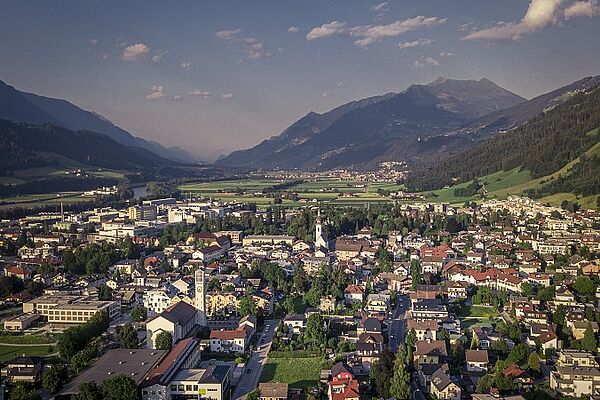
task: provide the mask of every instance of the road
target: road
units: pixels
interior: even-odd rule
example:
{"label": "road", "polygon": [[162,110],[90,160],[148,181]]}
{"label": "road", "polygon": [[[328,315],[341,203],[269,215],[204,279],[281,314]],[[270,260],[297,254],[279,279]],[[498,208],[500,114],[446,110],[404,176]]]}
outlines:
{"label": "road", "polygon": [[406,332],[406,312],[408,309],[410,303],[410,299],[405,295],[399,295],[397,301],[398,301],[396,309],[393,312],[392,318],[389,327],[389,350],[396,353],[399,344],[404,343],[404,336]]}
{"label": "road", "polygon": [[[241,399],[245,399],[248,393],[255,389],[258,385],[261,374],[269,352],[271,347],[276,328],[279,324],[280,320],[265,320],[263,331],[257,332],[258,338],[257,348],[252,352],[251,356],[246,364],[245,369],[233,394],[232,399],[236,400]],[[250,373],[245,372],[249,369]]]}

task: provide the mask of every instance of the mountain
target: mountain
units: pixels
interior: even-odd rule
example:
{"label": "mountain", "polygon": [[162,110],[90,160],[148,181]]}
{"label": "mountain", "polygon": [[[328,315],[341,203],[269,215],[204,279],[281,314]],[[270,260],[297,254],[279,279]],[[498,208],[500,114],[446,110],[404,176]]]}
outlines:
{"label": "mountain", "polygon": [[61,126],[46,124],[33,124],[0,120],[0,170],[5,171],[47,166],[59,164],[64,158],[91,166],[115,169],[140,169],[150,167],[158,167],[170,162],[149,152],[145,155],[141,154],[139,150],[145,150],[125,146],[102,134],[85,131],[73,131]]}
{"label": "mountain", "polygon": [[265,141],[250,149],[237,151],[217,162],[223,165],[243,165],[256,168],[307,169],[327,169],[354,166],[373,166],[380,160],[406,160],[458,149],[468,146],[471,139],[467,137],[438,138],[444,133],[456,130],[487,114],[525,101],[525,99],[496,85],[488,79],[472,80],[455,80],[441,77],[428,85],[413,85],[403,92],[384,95],[349,103],[323,114],[310,113],[296,122],[281,134]]}
{"label": "mountain", "polygon": [[[406,182],[409,189],[416,191],[429,191],[456,184],[469,185],[462,188],[461,194],[486,193],[490,196],[491,186],[499,188],[500,175],[519,177],[512,188],[508,185],[501,190],[505,193],[524,193],[534,197],[543,197],[566,193],[577,196],[596,196],[600,191],[600,81],[592,87],[588,78],[582,85],[589,85],[584,90],[580,81],[576,82],[578,90],[569,92],[565,99],[518,127],[496,135],[487,140],[459,153],[417,166],[408,176]],[[483,177],[487,177],[485,186],[477,181]],[[490,180],[489,175],[497,175],[497,180]]]}
{"label": "mountain", "polygon": [[20,91],[0,80],[0,119],[33,123],[48,123],[61,126],[74,131],[83,130],[104,134],[117,142],[134,149],[139,148],[142,154],[150,152],[175,161],[192,162],[193,158],[183,150],[176,147],[167,148],[155,142],[139,138],[120,128],[107,119],[95,113],[81,109],[68,101],[46,97]]}
{"label": "mountain", "polygon": [[474,121],[465,127],[462,131],[468,133],[478,133],[489,134],[498,131],[510,129],[526,122],[536,116],[555,107],[579,92],[584,91],[600,83],[600,76],[588,76],[570,84],[536,97],[528,101],[490,113]]}

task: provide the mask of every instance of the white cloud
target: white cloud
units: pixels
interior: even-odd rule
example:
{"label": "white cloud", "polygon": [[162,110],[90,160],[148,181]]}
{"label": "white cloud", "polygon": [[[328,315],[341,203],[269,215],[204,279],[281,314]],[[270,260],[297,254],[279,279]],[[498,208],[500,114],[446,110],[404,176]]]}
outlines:
{"label": "white cloud", "polygon": [[564,11],[564,16],[567,20],[580,17],[593,17],[600,14],[600,8],[597,0],[590,0],[588,1],[578,1],[567,7]]}
{"label": "white cloud", "polygon": [[180,95],[175,95],[170,98],[175,101],[179,101],[183,100],[183,97]]}
{"label": "white cloud", "polygon": [[354,42],[355,45],[362,48],[386,38],[396,37],[410,31],[422,28],[431,27],[446,22],[447,18],[418,16],[404,20],[399,20],[389,24],[356,26],[352,27],[347,27],[345,22],[335,21],[313,28],[307,36],[307,40],[312,40],[326,37],[338,34],[343,34],[358,38]]}
{"label": "white cloud", "polygon": [[256,38],[250,37],[240,37],[239,34],[241,31],[241,29],[237,29],[235,30],[220,31],[216,33],[217,37],[230,43],[236,43],[242,46],[248,58],[256,60],[262,58],[272,56],[265,48],[264,42]]}
{"label": "white cloud", "polygon": [[155,52],[156,53],[152,55],[151,60],[154,64],[160,64],[160,63],[162,60],[163,55],[164,55],[168,52],[164,51],[158,50]]}
{"label": "white cloud", "polygon": [[455,55],[451,52],[440,52],[439,55],[439,57],[443,58],[447,58],[452,57]]}
{"label": "white cloud", "polygon": [[99,43],[99,40],[96,38],[92,38],[87,41],[91,44],[94,45],[95,45]]}
{"label": "white cloud", "polygon": [[334,21],[324,24],[318,27],[313,28],[307,35],[307,40],[311,40],[328,37],[337,34],[346,33],[346,22]]}
{"label": "white cloud", "polygon": [[288,32],[291,33],[296,33],[300,31],[300,28],[296,26],[291,26],[288,28]]}
{"label": "white cloud", "polygon": [[216,37],[220,39],[229,40],[233,38],[242,31],[240,30],[242,29],[236,29],[234,30],[227,30],[219,31],[216,33]]}
{"label": "white cloud", "polygon": [[525,14],[519,22],[498,22],[494,26],[483,29],[475,29],[462,38],[465,40],[519,40],[526,34],[532,33],[542,29],[550,25],[560,25],[562,17],[566,20],[579,17],[592,17],[598,14],[599,10],[597,0],[591,0],[577,1],[570,4],[561,9],[566,0],[531,0]]}
{"label": "white cloud", "polygon": [[124,61],[137,61],[148,56],[150,52],[150,48],[146,45],[142,43],[138,43],[126,47],[123,51],[122,57]]}
{"label": "white cloud", "polygon": [[183,68],[185,70],[189,70],[191,68],[192,64],[190,63],[191,62],[185,61],[181,63],[181,68]]}
{"label": "white cloud", "polygon": [[386,12],[388,9],[389,2],[384,2],[380,3],[371,7],[371,10],[377,12]]}
{"label": "white cloud", "polygon": [[165,93],[164,88],[162,85],[153,85],[152,88],[151,92],[147,95],[145,96],[146,100],[154,100],[167,97]]}
{"label": "white cloud", "polygon": [[434,41],[434,40],[430,38],[425,38],[427,39],[418,39],[414,41],[409,41],[398,43],[397,46],[400,49],[404,49],[417,47],[431,45]]}
{"label": "white cloud", "polygon": [[437,60],[432,57],[421,57],[413,63],[413,66],[417,68],[421,68],[433,66],[434,67],[440,66],[440,64]]}
{"label": "white cloud", "polygon": [[191,95],[200,96],[204,98],[209,98],[207,97],[211,96],[211,92],[209,91],[204,90],[200,89],[196,89],[190,92]]}
{"label": "white cloud", "polygon": [[233,97],[233,94],[231,93],[224,93],[226,94],[222,94],[221,97],[225,99],[228,99]]}

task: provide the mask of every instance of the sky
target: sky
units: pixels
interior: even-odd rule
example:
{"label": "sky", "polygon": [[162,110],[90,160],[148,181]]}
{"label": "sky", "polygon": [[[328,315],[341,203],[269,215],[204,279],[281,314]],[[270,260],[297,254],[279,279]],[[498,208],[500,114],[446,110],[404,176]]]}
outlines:
{"label": "sky", "polygon": [[133,134],[169,146],[180,146],[199,159],[210,160],[237,149],[246,148],[277,134],[310,111],[324,112],[346,102],[380,94],[401,91],[415,83],[428,83],[440,76],[462,79],[488,79],[528,99],[587,76],[600,74],[600,5],[597,0],[445,0],[385,1],[376,0],[228,1],[52,1],[4,0],[0,6],[0,79],[22,91],[68,100],[87,110],[97,112]]}

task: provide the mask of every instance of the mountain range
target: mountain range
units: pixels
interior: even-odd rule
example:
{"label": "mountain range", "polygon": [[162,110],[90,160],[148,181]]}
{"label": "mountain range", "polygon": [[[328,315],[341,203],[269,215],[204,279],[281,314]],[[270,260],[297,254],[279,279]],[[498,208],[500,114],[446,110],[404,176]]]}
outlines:
{"label": "mountain range", "polygon": [[450,154],[456,154],[475,145],[497,133],[517,126],[565,101],[574,93],[592,87],[600,81],[600,77],[588,77],[535,98],[528,100],[497,85],[488,79],[470,80],[460,80],[441,77],[428,84],[411,86],[401,93],[391,93],[348,103],[322,114],[311,112],[293,124],[283,132],[249,149],[236,151],[216,162],[222,165],[241,166],[269,169],[303,169],[322,170],[338,168],[374,168],[382,161],[403,161],[412,166]]}
{"label": "mountain range", "polygon": [[84,110],[65,100],[46,97],[20,91],[0,80],[0,119],[37,124],[51,124],[74,131],[89,131],[104,135],[118,143],[127,147],[132,151],[147,156],[153,153],[163,158],[179,162],[194,162],[193,158],[185,151],[176,147],[167,148],[156,142],[143,139],[132,135],[102,116],[90,111]]}

